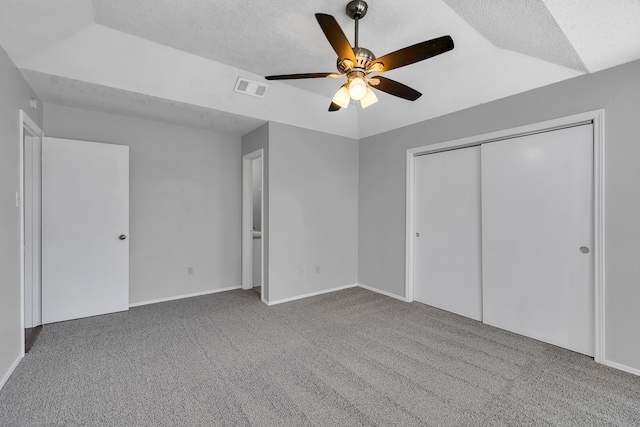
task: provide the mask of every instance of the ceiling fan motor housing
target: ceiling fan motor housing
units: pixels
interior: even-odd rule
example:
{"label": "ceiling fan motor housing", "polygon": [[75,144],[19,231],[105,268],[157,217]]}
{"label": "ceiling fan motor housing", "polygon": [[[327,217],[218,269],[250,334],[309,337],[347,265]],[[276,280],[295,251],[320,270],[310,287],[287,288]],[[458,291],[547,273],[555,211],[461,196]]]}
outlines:
{"label": "ceiling fan motor housing", "polygon": [[[367,69],[372,61],[376,59],[375,55],[369,50],[361,47],[358,47],[353,49],[355,57],[356,57],[357,63],[352,65],[354,68],[358,68],[363,70]],[[337,61],[337,68],[341,74],[348,73],[351,69],[350,64],[345,64],[345,61],[338,58]]]}

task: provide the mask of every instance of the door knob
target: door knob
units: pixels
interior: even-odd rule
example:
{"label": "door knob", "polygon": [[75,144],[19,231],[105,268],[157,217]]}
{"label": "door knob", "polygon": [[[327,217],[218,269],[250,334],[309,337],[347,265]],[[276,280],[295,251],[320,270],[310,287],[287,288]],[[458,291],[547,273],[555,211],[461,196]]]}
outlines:
{"label": "door knob", "polygon": [[119,237],[120,240],[124,240],[126,239],[126,235],[125,234],[121,234]]}
{"label": "door knob", "polygon": [[590,252],[588,251],[590,251],[588,247],[584,246],[581,246],[583,247],[579,247],[581,248],[579,249],[581,253],[586,254]]}

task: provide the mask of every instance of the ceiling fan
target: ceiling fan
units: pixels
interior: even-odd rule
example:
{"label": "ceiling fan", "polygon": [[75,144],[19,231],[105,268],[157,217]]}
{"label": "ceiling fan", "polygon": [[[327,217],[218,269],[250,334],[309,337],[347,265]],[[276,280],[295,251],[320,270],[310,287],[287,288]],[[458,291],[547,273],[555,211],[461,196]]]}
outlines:
{"label": "ceiling fan", "polygon": [[347,83],[343,84],[333,98],[328,111],[334,111],[348,107],[351,99],[360,101],[363,109],[379,101],[370,87],[407,100],[414,101],[420,97],[421,93],[399,82],[381,76],[367,77],[372,73],[381,73],[418,62],[454,49],[453,39],[448,35],[420,43],[401,49],[378,58],[368,49],[358,46],[358,30],[359,20],[365,16],[368,8],[367,3],[361,0],[355,0],[348,3],[346,10],[347,15],[355,20],[355,44],[353,48],[333,16],[320,13],[315,14],[317,20],[329,42],[338,56],[337,63],[338,73],[329,72],[265,76],[266,80],[277,80],[319,78],[336,78],[347,77]]}

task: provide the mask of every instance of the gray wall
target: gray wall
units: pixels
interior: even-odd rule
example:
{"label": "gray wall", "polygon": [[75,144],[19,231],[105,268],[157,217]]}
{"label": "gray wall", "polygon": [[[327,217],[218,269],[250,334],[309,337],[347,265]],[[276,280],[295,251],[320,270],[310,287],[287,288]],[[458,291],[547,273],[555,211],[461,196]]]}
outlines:
{"label": "gray wall", "polygon": [[640,132],[637,125],[640,119],[640,60],[593,74],[580,77],[364,139],[360,141],[359,246],[359,282],[397,295],[404,296],[405,264],[405,166],[406,149],[510,128],[602,108],[606,110],[605,163],[606,199],[605,203],[606,229],[606,359],[640,370],[640,339],[636,339],[640,316],[640,220],[640,166]]}
{"label": "gray wall", "polygon": [[[130,148],[130,302],[134,303],[230,287],[241,286],[241,194],[241,142],[239,137],[232,137],[208,131],[51,105],[46,105],[44,128],[46,136],[126,145]],[[189,266],[193,267],[193,276],[185,274]]]}
{"label": "gray wall", "polygon": [[269,153],[270,149],[269,136],[270,123],[267,123],[247,134],[242,137],[242,156],[263,148],[263,154],[262,165],[264,181],[262,184],[264,201],[263,226],[261,237],[264,243],[264,272],[262,294],[265,300],[269,301],[269,252],[269,185],[270,181],[269,176]]}
{"label": "gray wall", "polygon": [[19,109],[24,110],[38,125],[42,127],[42,109],[34,110],[30,108],[30,98],[38,98],[23,78],[4,50],[0,46],[0,380],[5,377],[11,367],[21,354],[21,318],[20,277],[20,211],[16,206],[15,194],[20,188],[20,136]]}
{"label": "gray wall", "polygon": [[[269,245],[270,257],[269,298],[270,302],[357,283],[358,187],[358,144],[357,140],[272,122],[269,128]],[[301,266],[307,270],[304,276],[299,275]],[[316,266],[320,266],[320,272],[316,274]]]}

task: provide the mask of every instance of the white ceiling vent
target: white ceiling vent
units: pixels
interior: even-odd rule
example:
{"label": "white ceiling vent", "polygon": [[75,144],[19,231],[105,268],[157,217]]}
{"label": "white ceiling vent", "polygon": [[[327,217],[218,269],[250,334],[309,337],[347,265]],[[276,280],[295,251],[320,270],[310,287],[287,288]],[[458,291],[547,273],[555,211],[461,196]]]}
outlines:
{"label": "white ceiling vent", "polygon": [[263,98],[268,90],[269,85],[265,83],[261,83],[249,80],[239,76],[235,86],[234,91],[248,95],[256,97]]}

